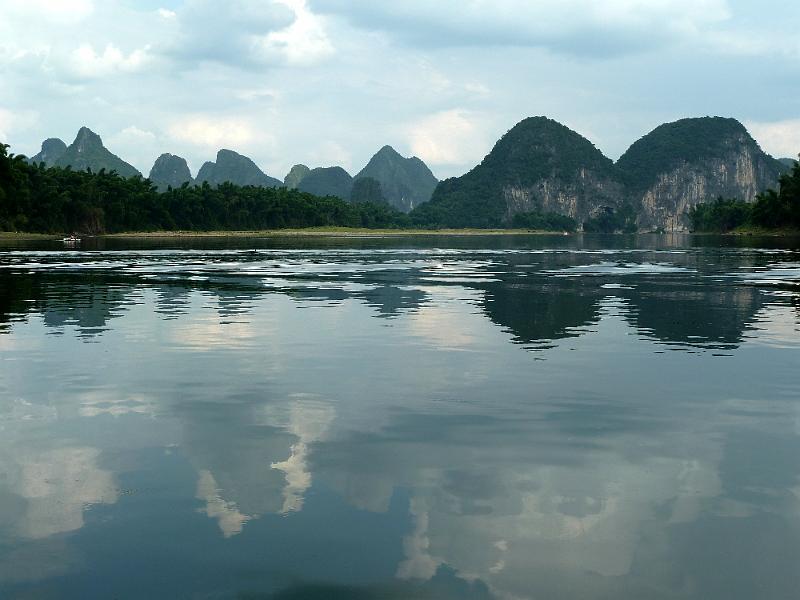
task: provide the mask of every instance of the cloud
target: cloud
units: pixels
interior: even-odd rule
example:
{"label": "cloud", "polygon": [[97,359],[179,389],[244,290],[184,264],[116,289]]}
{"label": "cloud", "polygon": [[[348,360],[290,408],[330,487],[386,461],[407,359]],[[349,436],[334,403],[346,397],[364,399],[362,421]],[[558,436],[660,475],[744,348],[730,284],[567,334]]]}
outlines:
{"label": "cloud", "polygon": [[297,18],[295,13],[282,2],[255,0],[232,0],[227,2],[224,9],[220,9],[219,3],[212,0],[189,0],[177,11],[177,19],[172,19],[179,27],[173,42],[165,49],[168,56],[192,63],[210,61],[242,67],[251,67],[276,61],[276,53],[264,51],[269,34],[282,30],[292,25]]}
{"label": "cloud", "polygon": [[169,135],[175,139],[197,145],[212,148],[228,147],[233,149],[246,145],[252,141],[256,135],[252,124],[245,119],[220,117],[194,116],[180,120],[169,128]]}
{"label": "cloud", "polygon": [[487,148],[484,130],[477,115],[465,109],[453,109],[434,114],[423,118],[411,126],[408,135],[410,145],[414,154],[430,165],[475,163],[483,157]]}
{"label": "cloud", "polygon": [[263,42],[265,52],[277,52],[282,54],[290,65],[312,65],[333,55],[335,50],[328,36],[321,18],[308,10],[305,0],[277,0],[292,9],[295,15],[295,21],[285,29],[269,34]]}
{"label": "cloud", "polygon": [[71,56],[73,69],[77,75],[88,78],[97,77],[105,77],[116,72],[134,72],[146,65],[149,60],[149,46],[137,49],[126,55],[118,48],[112,44],[106,45],[102,53],[98,53],[91,44],[83,44],[72,52]]}
{"label": "cloud", "polygon": [[94,4],[92,0],[5,0],[0,11],[0,17],[34,19],[54,23],[73,24],[84,20],[94,12]]}
{"label": "cloud", "polygon": [[352,170],[352,155],[350,151],[338,142],[329,140],[320,143],[310,154],[311,160],[313,164],[325,167],[332,166],[340,166],[349,171]]}
{"label": "cloud", "polygon": [[764,150],[776,157],[796,158],[800,152],[800,118],[769,122],[746,121],[745,125]]}
{"label": "cloud", "polygon": [[[24,130],[34,125],[38,120],[38,114],[31,110],[13,111],[0,107],[0,142],[5,143],[13,133]],[[12,152],[19,153],[12,148]]]}
{"label": "cloud", "polygon": [[531,2],[527,0],[478,0],[466,3],[459,0],[441,0],[435,3],[424,0],[408,0],[404,2],[375,2],[371,0],[313,0],[312,7],[321,11],[341,15],[358,26],[385,31],[414,43],[436,46],[469,46],[480,45],[544,47],[554,52],[594,57],[625,54],[659,46],[669,41],[695,35],[713,25],[730,18],[731,14],[726,0],[608,0],[601,2],[590,0],[562,0],[558,2]]}
{"label": "cloud", "polygon": [[116,138],[126,140],[136,143],[137,142],[144,142],[148,143],[153,141],[157,138],[153,132],[140,129],[137,127],[132,125],[122,130]]}

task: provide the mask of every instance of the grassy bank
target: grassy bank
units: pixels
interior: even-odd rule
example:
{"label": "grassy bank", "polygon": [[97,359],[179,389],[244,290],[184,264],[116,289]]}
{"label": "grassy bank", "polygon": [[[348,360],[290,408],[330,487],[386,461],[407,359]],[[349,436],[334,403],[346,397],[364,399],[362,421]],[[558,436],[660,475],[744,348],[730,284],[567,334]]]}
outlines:
{"label": "grassy bank", "polygon": [[37,240],[62,239],[61,235],[30,233],[6,232],[0,231],[0,240]]}
{"label": "grassy bank", "polygon": [[729,231],[719,232],[721,231],[705,231],[699,230],[690,232],[694,235],[725,236],[739,237],[744,236],[773,237],[792,237],[790,238],[800,237],[800,229],[792,228],[784,228],[774,229],[758,227],[746,225],[747,226],[741,226]]}
{"label": "grassy bank", "polygon": [[147,232],[130,232],[104,235],[99,237],[112,238],[180,238],[203,237],[301,237],[316,236],[355,237],[420,236],[434,236],[438,235],[455,236],[519,235],[563,235],[557,232],[517,229],[444,229],[438,230],[416,229],[380,229],[333,227],[320,227],[318,228],[289,229],[246,231],[169,231]]}

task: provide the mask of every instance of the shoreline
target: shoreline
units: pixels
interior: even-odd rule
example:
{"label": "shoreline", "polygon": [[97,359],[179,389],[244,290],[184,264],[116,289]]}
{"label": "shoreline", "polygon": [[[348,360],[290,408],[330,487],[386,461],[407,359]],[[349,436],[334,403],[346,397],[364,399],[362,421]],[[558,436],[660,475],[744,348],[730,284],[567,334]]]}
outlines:
{"label": "shoreline", "polygon": [[62,238],[62,234],[48,234],[34,233],[8,232],[0,231],[0,241],[7,240],[19,240],[23,241],[28,240],[53,240]]}
{"label": "shoreline", "polygon": [[[774,237],[793,238],[800,237],[800,230],[741,230],[722,233],[714,232],[640,232],[633,234],[588,234],[581,232],[568,233],[553,231],[518,229],[476,229],[472,228],[428,230],[422,229],[383,229],[343,228],[319,228],[227,231],[223,230],[207,231],[176,231],[130,232],[81,236],[85,239],[157,239],[228,238],[288,237],[307,238],[320,237],[355,238],[370,237],[414,237],[437,236],[460,237],[501,236],[564,236],[623,235],[627,236],[638,235],[656,236],[680,235],[726,237]],[[60,241],[64,234],[49,234],[0,231],[0,241]]]}
{"label": "shoreline", "polygon": [[239,238],[254,237],[390,237],[417,236],[476,236],[499,235],[565,235],[559,232],[532,230],[506,229],[452,229],[432,230],[410,229],[372,229],[350,228],[309,228],[301,229],[258,230],[252,231],[172,231],[144,232],[140,233],[130,232],[100,235],[95,237],[107,239],[144,238],[193,238],[212,237],[216,238],[233,237]]}

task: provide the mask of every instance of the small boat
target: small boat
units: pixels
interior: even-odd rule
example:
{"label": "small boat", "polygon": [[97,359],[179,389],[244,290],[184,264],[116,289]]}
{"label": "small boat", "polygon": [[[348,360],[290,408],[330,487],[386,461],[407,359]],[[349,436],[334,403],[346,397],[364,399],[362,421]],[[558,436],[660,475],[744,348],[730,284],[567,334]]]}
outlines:
{"label": "small boat", "polygon": [[63,238],[62,237],[62,242],[66,245],[75,245],[80,243],[82,239],[74,235],[70,235],[70,236]]}

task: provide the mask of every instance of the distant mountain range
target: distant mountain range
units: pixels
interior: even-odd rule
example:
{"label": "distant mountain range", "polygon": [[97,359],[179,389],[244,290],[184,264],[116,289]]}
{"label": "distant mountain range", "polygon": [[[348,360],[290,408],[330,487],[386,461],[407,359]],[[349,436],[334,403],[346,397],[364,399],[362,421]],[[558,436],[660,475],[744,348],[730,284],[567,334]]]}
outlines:
{"label": "distant mountain range", "polygon": [[[354,177],[338,166],[311,169],[304,165],[295,165],[283,182],[266,174],[249,158],[228,149],[218,151],[215,161],[204,162],[194,179],[184,158],[166,153],[157,158],[148,177],[162,192],[170,187],[177,188],[184,184],[199,185],[206,183],[215,186],[228,182],[243,186],[280,187],[296,188],[320,196],[334,196],[349,201],[355,180],[370,177],[380,184],[382,198],[396,208],[406,212],[429,200],[438,181],[420,159],[403,157],[389,146],[385,146],[373,157],[365,168]],[[126,177],[141,175],[136,169],[108,151],[99,136],[84,126],[72,145],[68,147],[61,139],[53,138],[44,141],[40,152],[30,159],[33,164],[44,163],[46,167],[62,166],[80,170],[84,169],[114,171]]]}
{"label": "distant mountain range", "polygon": [[[508,225],[518,215],[528,213],[558,213],[583,223],[606,213],[628,211],[639,230],[685,230],[688,225],[687,211],[693,206],[720,196],[753,201],[757,193],[776,185],[780,174],[792,167],[795,161],[787,158],[778,160],[764,153],[742,124],[734,119],[715,117],[691,118],[661,125],[634,143],[615,164],[588,140],[560,123],[544,117],[531,117],[519,123],[503,136],[480,164],[463,176],[439,182],[420,158],[405,158],[389,146],[382,147],[354,177],[339,166],[313,168],[296,164],[282,181],[265,174],[252,160],[231,150],[220,149],[214,162],[205,162],[194,179],[184,158],[168,154],[158,157],[148,177],[161,190],[188,184],[217,186],[226,182],[242,185],[295,188],[319,196],[335,196],[348,201],[383,201],[404,212],[414,211],[418,222],[446,227],[500,227]],[[70,146],[55,137],[44,141],[41,151],[29,160],[49,166],[112,171],[129,178],[141,173],[105,148],[100,137],[84,126]]]}
{"label": "distant mountain range", "polygon": [[43,142],[41,151],[30,160],[34,163],[44,162],[47,167],[70,167],[74,170],[83,171],[87,169],[97,172],[103,169],[107,171],[114,171],[124,177],[142,176],[139,171],[106,149],[100,137],[86,127],[81,127],[73,143],[69,147],[61,140],[57,138],[51,138]]}

